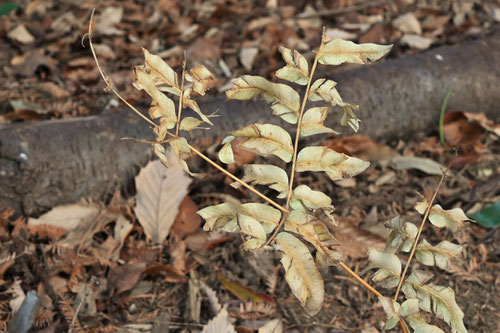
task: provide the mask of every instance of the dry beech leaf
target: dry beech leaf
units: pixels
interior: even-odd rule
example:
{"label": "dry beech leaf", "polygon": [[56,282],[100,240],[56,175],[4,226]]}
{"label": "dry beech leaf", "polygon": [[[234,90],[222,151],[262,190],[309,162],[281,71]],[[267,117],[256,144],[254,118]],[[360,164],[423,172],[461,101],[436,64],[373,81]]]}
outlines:
{"label": "dry beech leaf", "polygon": [[156,243],[162,243],[168,235],[177,215],[180,204],[188,192],[188,187],[191,182],[191,178],[186,175],[175,160],[173,153],[169,153],[169,161],[170,167],[165,168],[159,160],[152,161],[141,170],[135,181],[136,185],[137,193],[136,205],[134,210],[140,223],[149,239]]}
{"label": "dry beech leaf", "polygon": [[370,43],[360,44],[356,44],[350,41],[346,41],[339,39],[335,39],[322,47],[318,52],[318,62],[322,64],[331,65],[338,65],[346,62],[350,63],[367,64],[377,60],[381,58],[389,52],[393,45],[379,45]]}
{"label": "dry beech leaf", "polygon": [[67,231],[75,230],[81,223],[87,223],[83,221],[91,220],[92,221],[96,219],[99,214],[101,209],[97,205],[80,203],[72,204],[58,206],[37,218],[28,218],[28,225],[30,226],[49,225],[55,227],[62,228]]}
{"label": "dry beech leaf", "polygon": [[292,141],[289,133],[279,126],[270,124],[253,124],[232,132],[230,134],[235,137],[239,137],[244,139],[237,145],[240,147],[265,157],[271,155],[275,155],[277,156],[287,163],[291,161],[293,154],[293,150]]}
{"label": "dry beech leaf", "polygon": [[333,181],[354,176],[364,171],[371,163],[336,152],[324,146],[312,146],[303,148],[299,153],[297,157],[296,172],[313,171],[324,171]]}
{"label": "dry beech leaf", "polygon": [[226,307],[223,307],[221,311],[205,325],[203,326],[202,333],[237,333],[234,327],[232,324],[228,313]]}
{"label": "dry beech leaf", "polygon": [[419,170],[427,174],[432,175],[442,175],[446,167],[436,162],[431,159],[427,158],[413,157],[399,156],[392,159],[391,162],[395,169],[400,170],[414,169]]}
{"label": "dry beech leaf", "polygon": [[324,120],[325,120],[329,110],[329,107],[315,107],[306,111],[303,116],[300,133],[302,137],[309,136],[317,134],[329,133],[340,134],[332,129],[328,128],[323,125]]}
{"label": "dry beech leaf", "polygon": [[[242,180],[248,183],[252,184],[267,185],[271,188],[279,192],[278,198],[285,198],[288,193],[288,176],[285,171],[281,168],[276,166],[271,165],[257,164],[245,164],[244,167],[244,176]],[[235,182],[230,185],[235,188],[239,188],[242,184]]]}
{"label": "dry beech leaf", "polygon": [[435,313],[437,317],[443,320],[452,328],[453,332],[466,333],[467,331],[463,323],[464,314],[456,302],[454,290],[452,288],[435,285],[431,283],[426,285],[425,284],[433,275],[430,273],[417,270],[408,276],[408,277],[403,284],[402,289],[407,298],[411,299],[415,298],[419,299],[419,306],[422,310]]}
{"label": "dry beech leaf", "polygon": [[[456,208],[449,210],[445,210],[439,205],[437,204],[432,207],[428,217],[430,222],[437,227],[445,227],[449,229],[454,233],[463,227],[463,221],[471,221],[465,214],[462,209]],[[414,207],[420,214],[424,214],[428,207],[428,203],[424,201],[425,202],[420,202]]]}
{"label": "dry beech leaf", "polygon": [[280,232],[275,239],[276,243],[283,254],[281,262],[285,270],[285,277],[293,293],[309,315],[315,315],[321,310],[324,297],[324,282],[317,268],[313,258],[307,247],[298,239],[294,236],[285,232]]}
{"label": "dry beech leaf", "polygon": [[293,51],[287,48],[280,46],[279,50],[281,53],[283,58],[287,64],[286,66],[279,69],[276,73],[276,77],[295,83],[302,85],[306,85],[308,81],[309,73],[307,60],[296,50]]}
{"label": "dry beech leaf", "polygon": [[111,269],[108,275],[108,281],[109,285],[115,289],[115,294],[119,294],[123,292],[127,291],[133,288],[139,281],[141,275],[146,267],[146,262],[140,262],[139,263],[127,264],[115,267]]}
{"label": "dry beech leaf", "polygon": [[295,124],[298,119],[300,104],[300,98],[297,92],[287,85],[270,82],[262,77],[256,76],[245,75],[233,80],[234,87],[226,93],[228,99],[244,100],[248,100],[260,94],[268,102],[272,104],[273,114],[279,116],[287,122]]}

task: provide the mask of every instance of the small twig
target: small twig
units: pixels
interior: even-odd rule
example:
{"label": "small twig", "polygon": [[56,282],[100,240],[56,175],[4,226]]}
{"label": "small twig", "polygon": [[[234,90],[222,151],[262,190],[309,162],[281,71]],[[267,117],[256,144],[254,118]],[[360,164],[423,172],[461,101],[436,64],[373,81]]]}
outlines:
{"label": "small twig", "polygon": [[132,110],[149,123],[155,127],[159,126],[145,116],[138,110],[122,97],[115,89],[107,76],[101,68],[99,63],[93,46],[92,39],[92,27],[93,19],[95,11],[95,7],[92,12],[89,24],[89,29],[87,34],[83,36],[82,41],[86,37],[88,37],[90,48],[98,69],[108,89],[112,92],[124,103]]}
{"label": "small twig", "polygon": [[444,170],[440,180],[429,203],[421,222],[417,235],[414,242],[408,259],[399,282],[395,295],[393,299],[396,300],[399,294],[401,288],[408,269],[417,247],[420,236],[426,221],[430,213],[432,206],[440,188],[453,161],[453,159],[448,166],[446,170]]}
{"label": "small twig", "polygon": [[[232,174],[222,168],[205,155],[190,145],[188,145],[191,150],[211,165],[226,175],[266,201],[275,207],[283,212],[288,212],[288,210],[284,208],[248,184]],[[108,79],[106,74],[102,70],[100,66],[95,52],[93,46],[91,36],[92,38],[92,25],[95,9],[93,9],[89,25],[89,31],[86,36],[88,36],[91,50],[95,61],[100,73],[108,88],[121,100],[132,110],[136,113],[142,118],[155,127],[159,126],[153,122],[133,106],[124,99],[112,86]],[[166,134],[174,139],[179,138],[178,134],[174,134],[167,131]],[[182,108],[182,88],[181,91],[181,96],[180,103]],[[156,144],[159,142],[147,142],[152,144]],[[180,117],[180,111],[179,114]]]}
{"label": "small twig", "polygon": [[326,40],[325,29],[324,27],[323,30],[322,37],[320,47],[314,59],[313,65],[310,72],[305,92],[302,100],[302,104],[300,110],[297,123],[297,130],[294,145],[294,150],[292,160],[292,165],[290,175],[289,187],[285,207],[287,213],[283,214],[283,215],[278,225],[275,229],[273,233],[268,239],[264,245],[265,246],[269,245],[274,239],[277,235],[285,221],[288,216],[289,207],[292,195],[293,186],[296,164],[298,149],[298,145],[300,137],[302,121],[303,114],[306,106],[310,88],[312,81],[318,62],[319,52],[323,46]]}
{"label": "small twig", "polygon": [[179,134],[179,132],[181,117],[183,104],[184,84],[186,68],[187,60],[187,54],[185,50],[184,55],[184,60],[182,66],[181,84],[179,98],[178,114],[176,126],[176,136],[180,135]]}
{"label": "small twig", "polygon": [[84,292],[80,301],[76,309],[69,328],[68,333],[72,333],[72,330],[76,322],[77,318],[82,306],[86,302],[86,298],[87,298],[91,287],[92,287],[96,280],[96,276],[92,275],[90,280],[88,284],[85,287]]}
{"label": "small twig", "polygon": [[169,142],[175,139],[176,138],[173,138],[161,141],[151,141],[143,139],[139,139],[132,137],[124,137],[120,139],[123,140],[129,140],[141,143],[152,144],[150,145],[160,144],[164,144]]}

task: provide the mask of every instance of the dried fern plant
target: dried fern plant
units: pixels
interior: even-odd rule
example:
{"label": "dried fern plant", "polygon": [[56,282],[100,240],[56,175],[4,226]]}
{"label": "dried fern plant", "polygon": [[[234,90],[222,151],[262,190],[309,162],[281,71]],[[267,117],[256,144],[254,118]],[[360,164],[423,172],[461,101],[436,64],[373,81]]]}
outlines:
{"label": "dried fern plant", "polygon": [[[244,178],[238,178],[192,146],[180,133],[211,125],[211,115],[204,115],[193,98],[195,94],[204,95],[208,84],[214,77],[203,64],[188,70],[184,61],[181,77],[162,59],[144,49],[145,65],[135,67],[135,87],[148,93],[153,100],[149,112],[149,119],[121,97],[100,68],[91,41],[92,18],[87,36],[98,67],[109,89],[134,111],[152,125],[156,139],[149,143],[160,160],[166,165],[165,144],[169,145],[176,155],[182,168],[193,177],[202,176],[190,171],[184,157],[191,155],[197,155],[234,181],[233,187],[244,187],[264,201],[240,204],[224,203],[204,208],[198,212],[205,220],[204,230],[219,230],[242,233],[245,250],[278,250],[282,252],[281,262],[285,270],[285,278],[292,291],[308,314],[315,315],[321,310],[324,298],[324,284],[320,271],[326,271],[328,266],[337,265],[378,296],[388,314],[387,328],[392,328],[399,322],[403,332],[408,332],[405,321],[417,332],[442,332],[439,328],[427,324],[419,312],[419,308],[431,312],[431,297],[433,302],[433,311],[459,332],[466,332],[462,322],[463,314],[456,305],[452,289],[426,284],[429,275],[415,271],[404,281],[405,270],[401,276],[401,262],[394,253],[399,249],[415,251],[417,259],[427,265],[444,266],[449,258],[456,256],[462,248],[445,241],[434,248],[424,240],[416,246],[421,231],[408,224],[400,225],[396,218],[389,225],[393,230],[385,252],[370,250],[371,268],[379,268],[372,279],[376,282],[384,281],[384,287],[399,287],[394,300],[383,296],[344,264],[337,242],[326,225],[336,225],[332,215],[334,208],[329,196],[306,185],[294,183],[296,172],[324,172],[333,180],[350,178],[364,171],[369,163],[322,146],[306,146],[299,151],[299,139],[313,135],[337,133],[322,124],[332,108],[339,105],[342,109],[341,125],[350,127],[356,132],[359,127],[359,120],[354,112],[359,106],[344,102],[335,87],[337,82],[323,78],[313,79],[318,64],[327,65],[339,65],[343,63],[368,64],[381,58],[389,52],[393,45],[359,44],[338,39],[330,41],[324,34],[311,67],[306,59],[298,52],[281,46],[280,50],[286,65],[275,73],[280,79],[306,87],[302,99],[295,89],[286,84],[271,82],[262,77],[246,75],[233,80],[234,87],[226,93],[228,99],[245,100],[260,97],[271,105],[272,114],[293,125],[294,141],[288,129],[272,124],[252,124],[232,132],[223,141],[223,146],[218,154],[220,162],[227,164],[234,163],[233,144],[264,157],[276,156],[288,165],[286,169],[270,164],[248,164],[244,166]],[[450,226],[456,221],[454,214],[435,207],[430,212],[431,223]],[[253,185],[264,185],[278,192],[275,200],[261,193]],[[409,300],[400,305],[396,301],[400,287]],[[183,117],[182,112],[186,107],[194,111],[200,118]],[[316,248],[314,258],[305,242]],[[165,93],[176,97],[178,107]],[[459,220],[465,217],[461,211]],[[314,102],[322,102],[320,107]]]}

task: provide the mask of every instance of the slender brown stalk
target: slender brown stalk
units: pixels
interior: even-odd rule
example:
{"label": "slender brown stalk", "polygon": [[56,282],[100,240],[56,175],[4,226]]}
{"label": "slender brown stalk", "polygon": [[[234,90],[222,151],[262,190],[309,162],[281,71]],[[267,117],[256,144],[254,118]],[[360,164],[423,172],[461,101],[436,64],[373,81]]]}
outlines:
{"label": "slender brown stalk", "polygon": [[181,84],[179,98],[178,114],[176,126],[176,136],[180,135],[179,134],[179,131],[181,119],[182,109],[183,105],[184,85],[185,74],[186,70],[187,56],[186,52],[184,52],[184,59],[182,67]]}
{"label": "slender brown stalk", "polygon": [[100,74],[109,90],[115,94],[119,99],[142,118],[152,125],[152,126],[157,127],[158,125],[144,115],[132,105],[121,96],[115,89],[107,76],[101,68],[99,63],[93,46],[92,39],[92,26],[95,9],[93,9],[92,12],[89,24],[89,29],[87,34],[82,38],[88,37],[90,48]]}
{"label": "slender brown stalk", "polygon": [[270,204],[284,213],[287,214],[288,210],[286,209],[258,191],[247,183],[243,181],[239,178],[235,176],[220,166],[205,155],[189,144],[189,148],[196,154],[203,159],[208,163],[224,174],[240,184]]}
{"label": "slender brown stalk", "polygon": [[405,277],[417,247],[420,236],[426,221],[430,213],[433,204],[439,190],[446,176],[449,166],[444,172],[438,184],[430,201],[423,217],[416,237],[414,242],[407,262],[400,279],[395,295],[393,299],[396,301],[402,286]]}
{"label": "slender brown stalk", "polygon": [[[197,155],[224,174],[240,184],[273,206],[285,213],[288,213],[288,210],[284,208],[248,184],[224,169],[218,165],[205,155],[192,146],[188,145],[191,150]],[[91,37],[92,35],[92,25],[95,9],[93,9],[91,16],[88,35],[90,47],[95,61],[101,75],[106,85],[109,89],[112,92],[132,110],[149,123],[155,127],[159,126],[145,116],[138,110],[124,99],[113,87],[111,82],[108,79],[106,74],[102,70],[100,66],[95,52],[93,46]],[[185,73],[185,61],[183,65],[183,70],[179,105],[179,109],[177,122],[176,135],[167,131],[166,134],[174,139],[179,138],[178,133],[181,113],[184,77]],[[137,141],[153,144],[157,144],[161,142],[147,142],[146,140],[134,139]],[[129,140],[133,138],[125,138]],[[168,142],[172,139],[164,141]]]}
{"label": "slender brown stalk", "polygon": [[298,149],[298,145],[300,137],[300,132],[302,123],[302,119],[306,104],[308,99],[309,93],[310,88],[315,71],[317,66],[318,60],[319,51],[323,46],[325,42],[325,32],[323,28],[321,44],[319,49],[314,59],[313,65],[310,72],[305,92],[303,97],[301,106],[298,118],[296,137],[295,135],[294,150],[292,160],[292,165],[290,175],[289,187],[285,207],[286,213],[282,217],[277,227],[275,228],[273,233],[268,239],[264,245],[265,246],[269,245],[274,239],[277,235],[285,221],[288,216],[290,201],[291,201],[295,172]]}

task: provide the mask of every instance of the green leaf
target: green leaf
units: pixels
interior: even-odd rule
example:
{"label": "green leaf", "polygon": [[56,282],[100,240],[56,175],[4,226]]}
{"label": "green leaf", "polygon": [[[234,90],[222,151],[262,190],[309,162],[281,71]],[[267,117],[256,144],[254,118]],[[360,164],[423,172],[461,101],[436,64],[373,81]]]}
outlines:
{"label": "green leaf", "polygon": [[399,258],[395,255],[391,253],[382,252],[372,248],[368,248],[368,258],[371,263],[367,268],[367,270],[375,268],[379,269],[373,274],[372,279],[375,282],[382,282],[382,286],[386,288],[392,288],[397,286],[399,282],[400,278],[401,270],[401,262]]}
{"label": "green leaf", "polygon": [[302,120],[301,129],[300,133],[302,137],[325,133],[329,133],[340,134],[332,129],[331,129],[324,126],[323,123],[329,111],[329,107],[315,107],[306,111],[303,116]]}
{"label": "green leaf", "polygon": [[218,156],[220,161],[226,164],[231,164],[235,163],[233,150],[231,144],[231,142],[234,137],[235,136],[229,136],[224,139],[223,144],[224,144],[220,151],[219,152]]}
{"label": "green leaf", "polygon": [[276,77],[295,83],[302,85],[306,85],[308,83],[308,79],[309,73],[307,60],[296,50],[293,51],[287,48],[280,46],[279,50],[282,54],[283,58],[287,64],[285,67],[283,67],[276,72]]}
{"label": "green leaf", "polygon": [[396,216],[385,224],[386,227],[392,229],[386,243],[385,252],[391,253],[395,253],[400,247],[402,252],[410,252],[418,232],[418,228],[412,223],[407,222],[403,224],[400,220],[400,216]]}
{"label": "green leaf", "polygon": [[202,209],[197,212],[206,222],[203,228],[205,231],[216,230],[222,230],[228,232],[235,232],[239,231],[239,228],[237,220],[237,206],[229,203],[225,203],[217,205],[211,206]]}
{"label": "green leaf", "polygon": [[[282,168],[275,166],[271,165],[257,164],[248,164],[244,166],[244,176],[242,180],[248,183],[255,184],[263,185],[267,185],[271,188],[279,192],[278,198],[286,198],[288,191],[288,177],[286,173]],[[241,186],[239,182],[235,182],[230,185],[237,189]]]}
{"label": "green leaf", "polygon": [[362,172],[368,167],[370,163],[341,153],[338,153],[333,150],[323,146],[304,147],[297,156],[296,172],[313,171],[324,171],[333,180],[337,180],[352,177]]}
{"label": "green leaf", "polygon": [[447,241],[440,242],[437,246],[433,246],[424,239],[416,248],[416,259],[425,265],[429,266],[433,266],[435,265],[445,270],[449,269],[450,261],[454,258],[459,257],[463,250],[463,246],[457,245]]}
{"label": "green leaf", "polygon": [[387,320],[384,329],[389,330],[395,327],[399,321],[400,320],[401,306],[399,303],[392,299],[388,297],[383,296],[379,296],[378,298],[383,307],[384,310],[387,315]]}
{"label": "green leaf", "polygon": [[315,247],[317,251],[316,256],[316,262],[324,271],[328,266],[337,265],[342,259],[342,255],[335,247],[339,245],[339,242],[333,237],[324,223],[314,216],[298,210],[292,210],[284,223],[284,227],[285,231],[292,232],[301,236]]}
{"label": "green leaf", "polygon": [[284,120],[290,123],[295,124],[298,120],[300,105],[300,98],[297,92],[290,87],[283,84],[273,83],[259,76],[254,76],[246,75],[233,80],[234,86],[231,90],[227,91],[226,95],[228,99],[248,100],[260,94],[267,102],[272,104],[273,114],[279,116]]}
{"label": "green leaf", "polygon": [[[449,229],[454,233],[463,227],[463,221],[471,221],[465,214],[462,209],[456,208],[449,210],[444,210],[440,205],[436,204],[432,208],[429,215],[429,221],[434,225],[438,227],[445,227]],[[428,203],[424,201],[425,202],[420,202],[414,207],[418,212],[423,215],[428,207]]]}
{"label": "green leaf", "polygon": [[476,213],[470,215],[473,219],[477,221],[481,226],[488,228],[494,228],[500,225],[500,202],[496,202],[489,206]]}
{"label": "green leaf", "polygon": [[21,7],[21,5],[17,3],[9,2],[5,2],[7,3],[0,4],[0,17],[5,15],[16,9]]}
{"label": "green leaf", "polygon": [[367,64],[377,60],[381,58],[389,52],[393,45],[379,45],[371,43],[360,44],[356,44],[352,42],[339,39],[335,39],[323,46],[318,52],[318,62],[322,64],[333,65],[338,65],[346,62],[350,63]]}
{"label": "green leaf", "polygon": [[287,163],[292,160],[293,150],[292,141],[290,136],[287,131],[278,126],[270,124],[253,124],[230,133],[233,137],[241,137],[245,139],[239,143],[239,146],[247,150],[266,157],[272,154],[277,156]]}
{"label": "green leaf", "polygon": [[311,254],[306,246],[302,242],[292,235],[285,232],[281,232],[276,236],[275,241],[278,247],[283,253],[281,262],[285,270],[285,278],[293,293],[309,315],[315,315],[321,310],[324,297],[324,283],[318,270]]}
{"label": "green leaf", "polygon": [[203,122],[193,117],[186,117],[184,118],[183,118],[180,124],[180,130],[186,131],[190,131],[199,128],[197,127],[203,123]]}
{"label": "green leaf", "polygon": [[456,302],[453,289],[446,287],[430,284],[424,285],[433,275],[429,273],[420,271],[417,270],[410,275],[403,284],[402,290],[405,294],[407,298],[417,298],[420,300],[419,307],[423,310],[431,312],[431,299],[432,301],[432,310],[438,318],[442,319],[455,331],[461,333],[466,333],[467,331],[463,323],[464,314]]}
{"label": "green leaf", "polygon": [[143,89],[150,95],[153,100],[152,106],[149,110],[149,114],[152,119],[164,118],[166,128],[169,129],[176,127],[177,120],[174,102],[160,91],[156,86],[151,76],[141,69],[136,68],[135,72],[136,76],[135,86],[139,89]]}

